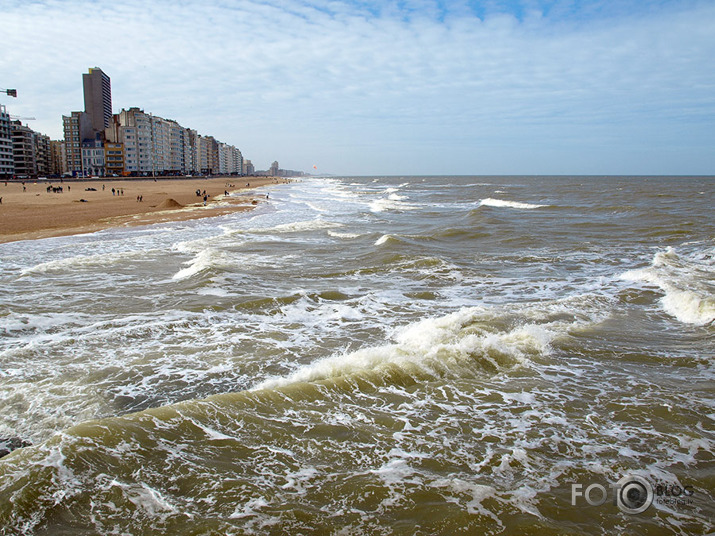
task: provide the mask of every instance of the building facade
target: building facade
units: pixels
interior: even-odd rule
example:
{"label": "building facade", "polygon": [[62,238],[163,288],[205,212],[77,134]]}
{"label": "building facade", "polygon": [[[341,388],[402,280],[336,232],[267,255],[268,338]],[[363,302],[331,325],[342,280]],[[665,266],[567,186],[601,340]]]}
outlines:
{"label": "building facade", "polygon": [[92,127],[95,132],[101,132],[111,124],[112,116],[111,81],[109,77],[100,69],[96,67],[90,68],[88,73],[83,74],[83,81],[85,112],[89,115]]}
{"label": "building facade", "polygon": [[13,145],[9,114],[8,114],[4,105],[0,105],[0,179],[10,179],[15,173],[14,167]]}
{"label": "building facade", "polygon": [[11,121],[11,133],[13,146],[14,168],[16,177],[22,179],[37,178],[37,167],[35,155],[35,149],[34,132],[27,126],[21,124],[20,121]]}
{"label": "building facade", "polygon": [[105,155],[104,142],[98,138],[94,140],[84,140],[81,145],[83,173],[84,176],[105,176]]}
{"label": "building facade", "polygon": [[124,154],[124,145],[120,143],[105,141],[104,146],[104,150],[105,172],[107,176],[123,176],[125,171]]}
{"label": "building facade", "polygon": [[50,140],[50,175],[61,175],[67,171],[65,145],[64,141],[54,140]]}
{"label": "building facade", "polygon": [[66,173],[76,176],[82,176],[84,172],[82,153],[82,141],[92,138],[92,127],[89,115],[84,112],[75,111],[69,116],[63,116],[63,124],[65,148]]}
{"label": "building facade", "polygon": [[34,149],[36,165],[37,177],[46,177],[52,173],[51,142],[49,136],[37,132],[33,132]]}

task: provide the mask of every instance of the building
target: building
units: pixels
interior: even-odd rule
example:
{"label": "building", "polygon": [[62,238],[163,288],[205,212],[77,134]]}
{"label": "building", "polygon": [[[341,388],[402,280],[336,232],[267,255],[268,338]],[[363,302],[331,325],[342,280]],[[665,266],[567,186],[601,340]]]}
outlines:
{"label": "building", "polygon": [[52,173],[51,152],[51,144],[49,136],[37,132],[33,132],[34,149],[37,177],[46,177]]}
{"label": "building", "polygon": [[84,139],[81,146],[83,176],[105,176],[105,154],[104,143],[99,134],[94,140]]}
{"label": "building", "polygon": [[0,179],[10,179],[15,173],[14,167],[13,145],[9,114],[8,114],[4,105],[0,105]]}
{"label": "building", "polygon": [[105,139],[109,142],[123,144],[124,173],[141,176],[203,174],[242,174],[243,156],[238,148],[220,142],[211,136],[201,136],[194,130],[183,127],[176,121],[145,113],[142,109],[135,107],[124,109],[115,115],[109,128],[105,130]]}
{"label": "building", "polygon": [[[163,159],[163,149],[158,153],[159,148],[163,145],[163,140],[155,141],[155,122],[152,117],[137,107],[133,107],[127,110],[123,109],[114,118],[113,132],[107,138],[114,142],[123,144],[124,150],[125,173],[133,175],[156,175],[158,160]],[[162,128],[158,125],[156,135],[162,136]]]}
{"label": "building", "polygon": [[243,170],[243,174],[245,175],[249,175],[250,176],[255,174],[255,168],[251,160],[244,160]]}
{"label": "building", "polygon": [[105,128],[109,127],[112,121],[112,113],[111,82],[109,77],[100,69],[96,67],[90,68],[88,73],[83,74],[83,83],[85,112],[89,115],[92,128],[95,132],[103,132]]}
{"label": "building", "polygon": [[65,142],[57,140],[50,140],[50,175],[61,175],[67,171],[66,159]]}
{"label": "building", "polygon": [[37,178],[38,172],[35,148],[35,133],[29,126],[22,125],[20,121],[11,121],[11,132],[13,148],[14,165],[16,177],[23,179],[33,178]]}
{"label": "building", "polygon": [[274,161],[271,166],[269,171],[269,175],[275,177],[279,176],[280,170],[279,163],[276,161]]}
{"label": "building", "polygon": [[105,172],[107,176],[123,176],[125,171],[124,162],[124,145],[120,143],[105,141],[104,146],[104,150]]}
{"label": "building", "polygon": [[112,118],[111,80],[100,68],[89,68],[89,73],[83,74],[84,105],[84,112],[74,111],[68,116],[63,116],[64,143],[65,153],[65,172],[73,176],[104,175],[104,170],[103,166],[104,158],[103,142],[105,129],[111,126]]}
{"label": "building", "polygon": [[199,136],[196,130],[186,128],[184,139],[184,152],[185,172],[188,174],[196,174],[200,173],[199,156]]}
{"label": "building", "polygon": [[84,112],[75,111],[69,116],[63,116],[63,124],[65,148],[66,173],[76,176],[83,176],[82,142],[93,138],[93,131],[90,116]]}

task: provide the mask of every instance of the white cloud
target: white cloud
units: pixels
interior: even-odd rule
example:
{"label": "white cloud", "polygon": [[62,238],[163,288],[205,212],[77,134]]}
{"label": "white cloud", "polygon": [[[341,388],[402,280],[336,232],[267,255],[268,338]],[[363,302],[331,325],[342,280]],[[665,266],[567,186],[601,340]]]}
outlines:
{"label": "white cloud", "polygon": [[[593,19],[570,18],[575,9],[566,2],[523,3],[522,12],[513,14],[488,8],[480,19],[465,3],[450,3],[449,11],[433,0],[352,4],[327,0],[270,2],[137,1],[100,2],[57,0],[31,3],[4,2],[1,10],[8,41],[16,44],[0,57],[0,83],[19,88],[21,98],[8,103],[12,113],[39,117],[33,127],[59,137],[62,114],[82,107],[81,73],[97,65],[112,77],[114,108],[137,106],[238,146],[261,167],[276,158],[287,167],[309,167],[316,160],[335,172],[439,172],[440,160],[449,158],[450,172],[500,172],[531,173],[550,172],[542,158],[525,156],[540,150],[567,161],[551,167],[572,166],[575,172],[603,172],[579,167],[579,162],[598,161],[594,155],[617,151],[642,135],[641,149],[672,144],[677,133],[693,123],[715,123],[715,76],[711,67],[715,44],[715,8],[706,5]],[[692,146],[712,146],[713,137],[693,128]],[[698,169],[714,171],[712,157],[700,156]],[[430,159],[430,169],[417,166],[415,161]],[[652,129],[662,129],[660,137],[653,137]],[[593,145],[600,138],[611,145]]]}

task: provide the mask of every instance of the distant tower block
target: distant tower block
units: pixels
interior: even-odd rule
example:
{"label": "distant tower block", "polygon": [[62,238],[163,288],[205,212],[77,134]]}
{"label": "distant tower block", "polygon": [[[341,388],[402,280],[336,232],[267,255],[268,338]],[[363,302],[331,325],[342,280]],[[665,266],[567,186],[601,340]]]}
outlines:
{"label": "distant tower block", "polygon": [[89,72],[83,75],[85,111],[91,117],[92,129],[97,132],[104,131],[105,128],[109,127],[112,121],[112,110],[111,87],[110,78],[100,68],[89,68]]}

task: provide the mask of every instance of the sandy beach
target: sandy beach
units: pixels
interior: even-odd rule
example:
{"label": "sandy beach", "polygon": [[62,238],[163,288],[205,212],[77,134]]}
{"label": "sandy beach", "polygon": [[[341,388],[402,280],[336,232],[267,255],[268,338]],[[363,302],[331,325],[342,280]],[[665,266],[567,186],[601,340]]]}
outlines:
{"label": "sandy beach", "polygon": [[[221,178],[135,179],[118,180],[98,179],[68,181],[0,182],[0,243],[92,232],[115,226],[147,224],[166,221],[175,221],[217,216],[240,210],[248,210],[266,197],[252,192],[252,188],[276,183],[285,179],[246,177],[219,177]],[[204,190],[208,196],[205,207],[203,197]],[[197,190],[203,194],[197,197]],[[61,191],[53,190],[62,187]]]}

